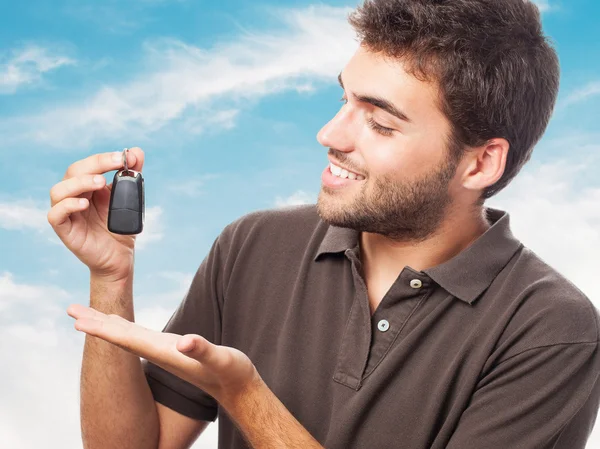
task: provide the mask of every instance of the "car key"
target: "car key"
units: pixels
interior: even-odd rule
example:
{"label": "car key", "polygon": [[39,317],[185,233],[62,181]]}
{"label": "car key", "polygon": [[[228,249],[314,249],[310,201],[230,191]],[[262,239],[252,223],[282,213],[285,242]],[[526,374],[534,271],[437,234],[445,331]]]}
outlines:
{"label": "car key", "polygon": [[110,232],[123,235],[132,235],[141,233],[143,229],[145,214],[145,207],[144,180],[141,173],[128,168],[127,163],[127,156],[128,148],[123,149],[123,162],[124,168],[116,173],[113,179],[109,206],[107,227]]}

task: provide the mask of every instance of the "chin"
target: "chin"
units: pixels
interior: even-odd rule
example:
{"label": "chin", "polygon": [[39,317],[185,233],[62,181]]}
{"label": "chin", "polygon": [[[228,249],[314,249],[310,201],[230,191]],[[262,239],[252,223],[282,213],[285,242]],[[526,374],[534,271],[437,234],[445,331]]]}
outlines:
{"label": "chin", "polygon": [[318,197],[316,205],[318,214],[325,223],[336,226],[343,226],[344,222],[348,219],[349,208],[348,207],[348,202],[331,196],[328,193],[321,190]]}

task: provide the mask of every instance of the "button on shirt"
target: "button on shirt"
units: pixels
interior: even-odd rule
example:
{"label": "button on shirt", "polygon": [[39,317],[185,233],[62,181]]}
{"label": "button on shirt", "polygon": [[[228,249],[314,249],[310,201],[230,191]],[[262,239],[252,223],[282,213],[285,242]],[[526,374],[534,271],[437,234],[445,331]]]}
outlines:
{"label": "button on shirt", "polygon": [[387,331],[389,328],[389,323],[387,320],[383,319],[378,323],[378,329],[383,332]]}
{"label": "button on shirt", "polygon": [[[581,291],[512,235],[507,211],[485,208],[491,227],[465,250],[438,266],[418,271],[406,265],[372,314],[359,257],[359,232],[325,224],[318,215],[314,204],[288,208],[252,212],[225,226],[194,276],[189,290],[165,327],[164,332],[200,334],[214,343],[234,347],[247,354],[268,386],[296,418],[327,449],[399,448],[412,449],[530,448],[583,449],[597,414],[600,398],[599,312]],[[219,417],[219,449],[248,449],[241,433],[211,396],[146,360],[142,365],[155,400],[191,418],[212,421]]]}

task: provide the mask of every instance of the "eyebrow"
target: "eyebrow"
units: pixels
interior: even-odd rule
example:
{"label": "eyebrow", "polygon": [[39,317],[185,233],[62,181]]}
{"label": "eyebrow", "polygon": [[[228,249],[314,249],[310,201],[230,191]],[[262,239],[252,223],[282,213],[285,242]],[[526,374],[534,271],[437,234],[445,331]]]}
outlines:
{"label": "eyebrow", "polygon": [[[352,94],[356,100],[366,103],[370,104],[383,110],[403,121],[409,123],[413,123],[411,119],[404,113],[390,102],[382,97]],[[345,90],[341,77],[342,73],[338,74],[338,81],[341,87]]]}

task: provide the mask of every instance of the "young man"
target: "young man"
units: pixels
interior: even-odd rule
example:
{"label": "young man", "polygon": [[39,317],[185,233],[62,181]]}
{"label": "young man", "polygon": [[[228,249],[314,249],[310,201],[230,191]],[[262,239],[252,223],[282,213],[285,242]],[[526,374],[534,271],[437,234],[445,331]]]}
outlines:
{"label": "young man", "polygon": [[[88,341],[82,376],[82,424],[88,447],[189,447],[208,422],[219,416],[219,448],[398,448],[417,449],[512,448],[583,449],[594,424],[600,401],[598,334],[599,313],[584,294],[511,234],[508,212],[482,206],[483,202],[507,185],[529,159],[550,118],[558,88],[559,69],[556,54],[542,34],[538,8],[527,0],[372,0],[359,7],[349,19],[361,38],[361,46],[340,73],[344,104],[336,116],[318,133],[318,141],[330,150],[317,205],[253,212],[226,226],[200,266],[180,306],[160,334],[132,324],[131,273],[110,282],[92,270],[92,308],[73,306],[68,310],[80,329],[149,360],[140,366],[138,358],[112,346]],[[144,153],[134,148],[134,163],[141,167]],[[109,301],[126,304],[123,309],[108,308]]]}

